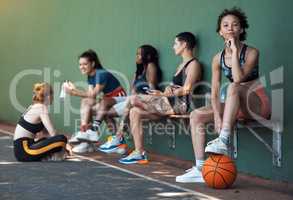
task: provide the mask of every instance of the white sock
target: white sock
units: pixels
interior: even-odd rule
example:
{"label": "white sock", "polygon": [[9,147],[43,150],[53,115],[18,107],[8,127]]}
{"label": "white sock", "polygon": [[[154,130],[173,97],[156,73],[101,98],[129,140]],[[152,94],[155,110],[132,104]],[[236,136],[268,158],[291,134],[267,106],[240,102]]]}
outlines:
{"label": "white sock", "polygon": [[200,160],[196,159],[196,166],[201,172],[202,167],[204,163],[204,160]]}
{"label": "white sock", "polygon": [[230,129],[224,128],[223,128],[220,133],[219,139],[220,137],[221,141],[227,145],[229,144],[230,131],[231,133]]}

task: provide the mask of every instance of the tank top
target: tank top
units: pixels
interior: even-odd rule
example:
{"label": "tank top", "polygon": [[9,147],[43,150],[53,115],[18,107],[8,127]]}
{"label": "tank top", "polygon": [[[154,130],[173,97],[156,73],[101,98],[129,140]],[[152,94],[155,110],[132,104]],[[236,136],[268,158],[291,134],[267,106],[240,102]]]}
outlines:
{"label": "tank top", "polygon": [[136,78],[133,83],[133,87],[134,87],[136,92],[140,94],[147,94],[147,92],[150,88],[146,78],[146,71],[148,70],[144,69],[143,73]]}
{"label": "tank top", "polygon": [[[184,84],[186,79],[186,75],[185,71],[187,67],[191,62],[195,60],[195,58],[192,58],[192,59],[188,61],[177,75],[173,76],[172,85],[178,86],[182,87]],[[168,97],[168,99],[170,104],[173,108],[173,110],[176,104],[176,101],[181,102],[185,102],[187,106],[187,111],[189,108],[190,104],[189,99],[189,95],[186,95],[182,96],[174,96]]]}
{"label": "tank top", "polygon": [[[231,67],[228,67],[225,63],[225,50],[223,50],[221,54],[221,57],[220,62],[221,68],[224,74],[230,81],[231,82],[233,82],[232,71]],[[254,80],[259,78],[259,69],[258,65],[254,67],[250,73],[251,74],[248,74],[246,78],[243,82],[246,82]],[[242,49],[241,49],[239,61],[241,69],[242,68],[245,62],[245,54],[247,49],[247,45],[245,43]]]}

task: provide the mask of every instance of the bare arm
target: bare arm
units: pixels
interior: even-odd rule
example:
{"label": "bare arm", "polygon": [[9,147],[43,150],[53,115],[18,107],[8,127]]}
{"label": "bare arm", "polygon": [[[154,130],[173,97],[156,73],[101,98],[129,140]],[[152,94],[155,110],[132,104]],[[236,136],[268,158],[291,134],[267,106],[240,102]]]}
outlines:
{"label": "bare arm", "polygon": [[221,79],[221,75],[220,58],[220,54],[218,54],[213,58],[212,63],[212,82],[211,95],[211,99],[212,107],[216,118],[217,117],[221,117],[220,112],[220,98],[219,98]]}
{"label": "bare arm", "polygon": [[77,96],[87,98],[96,98],[97,95],[101,92],[104,87],[104,85],[97,84],[94,88],[91,86],[88,87],[90,88],[86,91],[82,91],[77,89],[72,90],[71,93],[73,96]]}
{"label": "bare arm", "polygon": [[131,94],[136,94],[135,88],[134,87],[134,83],[136,74],[134,74],[131,84]]}
{"label": "bare arm", "polygon": [[247,48],[247,52],[245,64],[244,64],[241,69],[239,59],[239,53],[240,49],[239,49],[234,45],[233,38],[232,41],[231,45],[232,55],[232,64],[232,73],[233,81],[236,83],[240,83],[244,80],[245,80],[247,76],[255,66],[257,66],[259,58],[259,53],[257,49],[253,48]]}
{"label": "bare arm", "polygon": [[44,126],[48,132],[50,136],[55,136],[56,134],[56,130],[54,128],[49,116],[49,114],[47,106],[43,105],[41,108],[41,112],[40,117],[42,122]]}
{"label": "bare arm", "polygon": [[97,95],[101,92],[104,87],[104,85],[102,85],[98,84],[94,87],[90,85],[87,91],[80,90],[75,87],[73,83],[69,82],[66,84],[65,85],[65,91],[71,95],[74,96],[78,96],[84,98],[96,98]]}
{"label": "bare arm", "polygon": [[147,69],[146,74],[146,78],[149,85],[150,89],[156,89],[156,85],[158,84],[157,69],[154,63],[149,63]]}

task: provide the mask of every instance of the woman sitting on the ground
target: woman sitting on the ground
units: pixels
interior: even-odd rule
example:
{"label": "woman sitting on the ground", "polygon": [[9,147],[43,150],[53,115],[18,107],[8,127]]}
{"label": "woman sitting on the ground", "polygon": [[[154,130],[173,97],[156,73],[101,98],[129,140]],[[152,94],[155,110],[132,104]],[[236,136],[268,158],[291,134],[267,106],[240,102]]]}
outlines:
{"label": "woman sitting on the ground", "polygon": [[[27,109],[21,116],[16,127],[14,134],[14,152],[15,156],[18,161],[35,161],[50,160],[50,158],[55,157],[55,159],[61,160],[65,158],[65,150],[67,143],[67,138],[63,135],[57,135],[49,116],[49,111],[48,106],[52,104],[53,98],[53,91],[51,86],[47,83],[38,83],[34,85],[33,92],[33,104],[27,108]],[[42,138],[37,141],[36,135],[45,129],[46,129],[49,135],[49,138]],[[67,146],[68,150],[70,150],[70,146]]]}
{"label": "woman sitting on the ground", "polygon": [[131,105],[129,117],[130,121],[131,133],[133,135],[135,150],[126,157],[119,160],[119,162],[124,164],[143,163],[148,162],[143,145],[143,134],[142,119],[148,119],[153,120],[162,118],[168,115],[177,114],[186,114],[189,106],[189,96],[192,92],[192,90],[196,83],[201,77],[201,68],[200,64],[194,56],[193,50],[196,45],[196,40],[194,35],[189,32],[183,32],[176,36],[173,48],[176,55],[180,56],[182,58],[182,62],[179,66],[173,78],[172,84],[166,88],[164,92],[156,90],[148,92],[151,95],[136,95],[130,98]]}
{"label": "woman sitting on the ground", "polygon": [[[224,49],[215,55],[212,62],[212,84],[211,93],[212,106],[199,108],[193,111],[190,116],[190,124],[191,128],[194,153],[196,160],[195,166],[182,175],[175,178],[177,182],[203,182],[201,170],[204,162],[205,131],[204,126],[210,122],[214,122],[216,132],[220,134],[218,138],[208,143],[205,149],[207,153],[223,154],[228,155],[228,145],[231,132],[237,118],[248,119],[265,118],[269,118],[270,114],[270,109],[269,100],[265,93],[265,91],[259,80],[259,51],[255,48],[247,45],[243,42],[246,38],[246,30],[248,27],[247,17],[240,9],[234,8],[230,10],[224,10],[218,18],[217,32],[224,39]],[[224,89],[220,93],[221,78],[221,72],[228,78],[230,82],[227,89],[227,96]],[[223,96],[227,98],[222,99]]]}
{"label": "woman sitting on the ground", "polygon": [[88,79],[88,87],[87,91],[83,91],[76,88],[74,84],[70,82],[65,82],[63,86],[65,90],[65,92],[73,96],[81,97],[81,102],[80,115],[81,119],[80,130],[74,137],[70,139],[70,143],[82,142],[75,146],[71,151],[78,153],[82,153],[94,151],[94,145],[91,143],[99,141],[100,135],[95,127],[90,127],[90,120],[92,116],[92,111],[97,111],[99,106],[96,98],[98,94],[103,93],[103,98],[107,100],[109,105],[113,105],[117,102],[110,100],[114,97],[125,96],[126,94],[120,83],[116,77],[111,73],[105,69],[102,66],[95,51],[89,50],[82,53],[79,57],[79,66],[80,70],[83,75],[87,75]]}
{"label": "woman sitting on the ground", "polygon": [[[148,91],[158,89],[158,85],[161,80],[162,73],[159,64],[159,60],[158,53],[156,49],[150,45],[142,45],[137,49],[136,58],[136,70],[131,86],[131,94],[147,94]],[[110,117],[122,117],[122,124],[128,115],[129,114],[124,112],[128,102],[127,97],[113,97],[110,101],[107,99],[103,99],[100,103],[99,109],[97,112],[97,119],[96,117],[97,124],[101,124],[101,122],[105,116]],[[115,131],[117,135],[109,136],[106,142],[99,147],[99,150],[106,153],[124,153],[126,149],[125,141],[123,135],[121,128],[123,128],[123,125],[120,125],[119,131]],[[108,103],[112,101],[120,102],[112,106]]]}

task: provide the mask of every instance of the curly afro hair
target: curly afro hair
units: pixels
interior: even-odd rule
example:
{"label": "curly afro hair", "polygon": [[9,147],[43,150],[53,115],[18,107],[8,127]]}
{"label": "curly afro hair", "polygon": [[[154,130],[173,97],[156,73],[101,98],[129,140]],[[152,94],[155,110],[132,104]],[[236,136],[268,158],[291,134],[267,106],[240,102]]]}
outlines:
{"label": "curly afro hair", "polygon": [[243,30],[243,31],[240,35],[240,41],[242,41],[246,40],[246,36],[247,36],[246,30],[249,26],[247,19],[247,17],[243,11],[240,8],[234,7],[230,9],[226,9],[219,15],[217,23],[217,32],[221,31],[220,30],[221,22],[224,17],[228,15],[232,15],[238,18],[240,23],[240,25]]}

